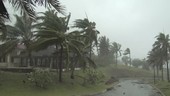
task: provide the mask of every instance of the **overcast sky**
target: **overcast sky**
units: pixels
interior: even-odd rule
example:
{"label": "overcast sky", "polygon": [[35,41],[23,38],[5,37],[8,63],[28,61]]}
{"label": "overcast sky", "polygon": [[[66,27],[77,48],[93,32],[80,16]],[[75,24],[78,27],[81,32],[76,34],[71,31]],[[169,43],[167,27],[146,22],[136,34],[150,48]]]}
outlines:
{"label": "overcast sky", "polygon": [[122,50],[126,49],[127,47],[131,49],[132,57],[133,58],[144,58],[146,57],[149,50],[151,50],[153,44],[155,40],[155,36],[164,31],[164,33],[169,34],[170,32],[170,0],[59,0],[63,3],[62,4],[66,6],[67,12],[71,12],[72,16],[71,22],[72,21],[76,20],[74,19],[82,18],[86,17],[85,12],[86,12],[90,21],[94,21],[97,25],[97,29],[99,30],[101,34],[99,35],[104,35],[108,37],[112,43],[114,41],[120,43],[122,46]]}
{"label": "overcast sky", "polygon": [[[170,32],[170,0],[59,0],[66,8],[66,13],[71,12],[71,20],[70,25],[72,25],[74,20],[77,19],[82,19],[86,17],[85,12],[88,16],[88,20],[96,22],[97,30],[101,31],[100,32],[100,36],[104,35],[110,39],[110,42],[115,42],[113,41],[120,43],[122,46],[122,50],[125,50],[127,47],[131,49],[132,58],[141,58],[141,59],[146,57],[149,50],[151,50],[153,44],[155,40],[155,36],[164,31],[164,33],[169,34]],[[45,10],[42,8],[38,8],[38,12],[39,11]]]}

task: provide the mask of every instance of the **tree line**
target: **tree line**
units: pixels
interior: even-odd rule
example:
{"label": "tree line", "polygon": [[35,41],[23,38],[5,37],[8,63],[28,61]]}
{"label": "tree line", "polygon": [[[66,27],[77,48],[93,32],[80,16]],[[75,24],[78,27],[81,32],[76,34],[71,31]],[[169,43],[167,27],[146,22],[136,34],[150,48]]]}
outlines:
{"label": "tree line", "polygon": [[[153,45],[153,49],[152,47],[151,51],[149,51],[148,56],[148,61],[150,65],[150,67],[151,65],[154,71],[154,83],[156,80],[156,75],[159,78],[160,77],[159,72],[161,69],[161,80],[165,80],[164,72],[166,72],[166,77],[168,82],[170,82],[169,73],[169,68],[170,52],[170,43],[169,34],[159,33],[156,37],[155,36],[156,40]],[[166,71],[165,69],[166,67]]]}

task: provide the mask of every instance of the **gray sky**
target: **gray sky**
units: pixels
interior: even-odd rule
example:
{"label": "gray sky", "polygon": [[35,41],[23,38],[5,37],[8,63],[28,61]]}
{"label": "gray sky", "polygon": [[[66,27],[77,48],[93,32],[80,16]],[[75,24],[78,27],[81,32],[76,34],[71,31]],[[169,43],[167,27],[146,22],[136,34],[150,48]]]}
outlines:
{"label": "gray sky", "polygon": [[153,44],[155,40],[155,36],[157,35],[164,30],[164,33],[169,34],[170,32],[170,4],[170,0],[59,0],[63,3],[62,4],[66,6],[67,12],[71,12],[72,14],[72,19],[70,20],[74,21],[75,19],[82,18],[86,17],[85,12],[87,13],[89,20],[96,22],[97,26],[97,29],[102,33],[99,35],[104,35],[108,37],[112,43],[114,41],[120,43],[122,46],[122,50],[126,49],[127,47],[131,49],[132,57],[133,58],[142,58],[146,57],[149,50],[151,50]]}
{"label": "gray sky", "polygon": [[[169,34],[170,32],[170,0],[60,0],[63,5],[65,5],[66,9],[67,12],[71,12],[71,20],[70,25],[72,25],[74,20],[77,19],[82,19],[86,17],[85,13],[87,13],[89,20],[92,21],[96,22],[97,26],[97,28],[100,32],[103,37],[103,35],[107,36],[110,40],[112,42],[114,41],[120,43],[122,46],[122,50],[125,50],[127,47],[131,49],[132,58],[141,58],[141,59],[146,57],[148,52],[152,47],[153,42],[154,43],[155,39],[154,37],[164,30],[164,33]],[[41,7],[36,10],[41,11],[45,9]]]}

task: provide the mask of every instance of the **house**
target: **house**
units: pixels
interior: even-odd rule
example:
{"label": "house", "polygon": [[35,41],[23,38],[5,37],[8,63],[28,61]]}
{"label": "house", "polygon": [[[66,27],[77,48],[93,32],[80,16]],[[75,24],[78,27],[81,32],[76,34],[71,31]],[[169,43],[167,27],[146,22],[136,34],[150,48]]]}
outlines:
{"label": "house", "polygon": [[[19,43],[15,50],[5,56],[0,58],[0,67],[9,67],[7,68],[14,67],[25,67],[38,66],[49,67],[53,67],[54,63],[56,63],[56,59],[54,59],[55,57],[53,54],[55,51],[56,50],[54,46],[51,46],[46,49],[39,51],[34,51],[31,53],[31,57],[32,63],[29,62],[31,62],[29,56],[28,58],[28,54],[26,53],[24,53],[24,49],[25,49],[24,45],[20,44]],[[49,63],[50,64],[45,64],[45,63]]]}

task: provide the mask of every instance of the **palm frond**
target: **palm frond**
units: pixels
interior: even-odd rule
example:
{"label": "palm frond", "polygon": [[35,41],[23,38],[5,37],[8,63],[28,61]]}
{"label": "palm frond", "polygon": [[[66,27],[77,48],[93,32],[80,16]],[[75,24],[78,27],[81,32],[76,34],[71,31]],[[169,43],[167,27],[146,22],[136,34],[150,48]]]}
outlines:
{"label": "palm frond", "polygon": [[7,41],[4,43],[0,45],[0,51],[1,49],[0,56],[3,56],[11,52],[12,52],[12,49],[13,51],[16,47],[18,43],[18,40],[11,40]]}
{"label": "palm frond", "polygon": [[9,15],[7,11],[5,6],[4,5],[3,0],[0,0],[0,21],[3,21],[5,19],[9,19]]}
{"label": "palm frond", "polygon": [[61,4],[58,0],[34,0],[35,3],[41,6],[49,7],[53,6],[58,12],[63,14],[63,15],[67,14],[65,12],[65,7],[62,5]]}

